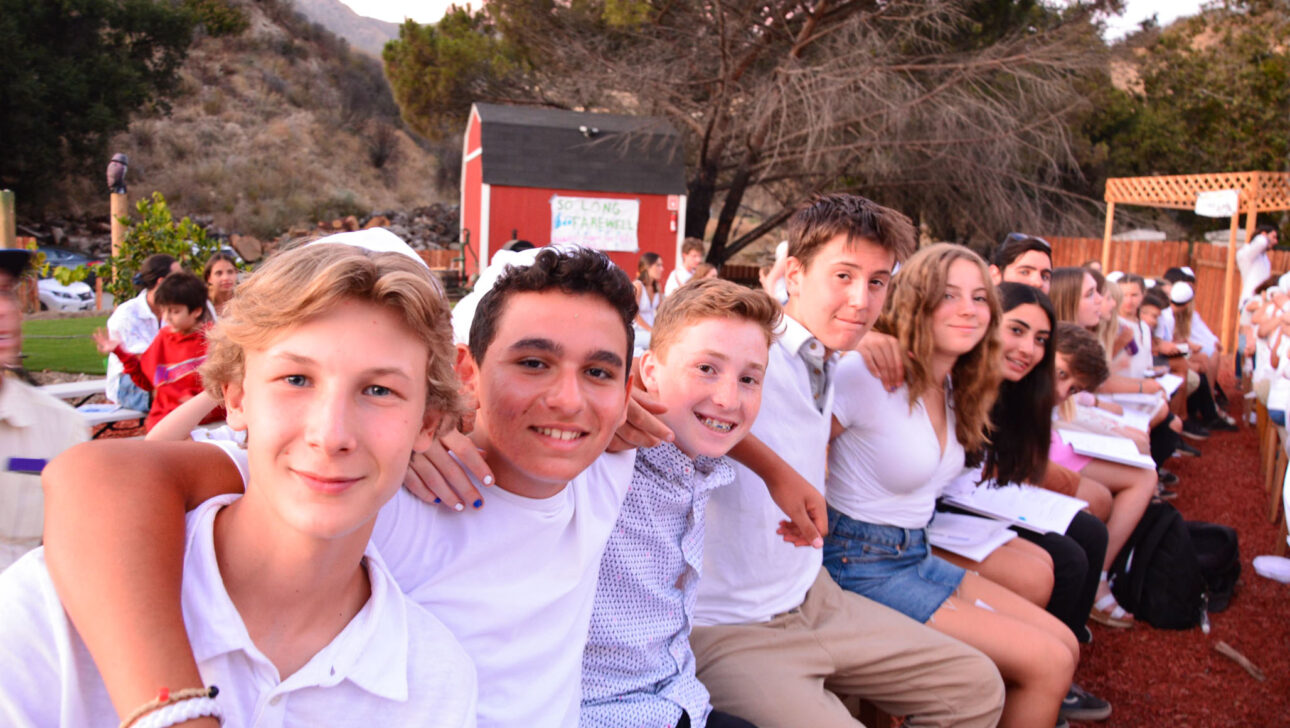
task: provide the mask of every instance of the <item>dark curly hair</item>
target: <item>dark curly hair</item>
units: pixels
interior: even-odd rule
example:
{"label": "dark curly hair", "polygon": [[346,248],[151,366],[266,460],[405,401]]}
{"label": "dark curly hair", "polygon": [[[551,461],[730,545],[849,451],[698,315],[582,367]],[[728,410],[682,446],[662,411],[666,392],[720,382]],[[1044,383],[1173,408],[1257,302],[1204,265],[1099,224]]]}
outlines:
{"label": "dark curly hair", "polygon": [[510,297],[516,293],[541,292],[556,289],[568,294],[584,294],[601,298],[621,316],[626,336],[625,361],[631,362],[634,344],[633,320],[637,313],[637,303],[632,284],[626,273],[599,251],[584,248],[562,249],[548,248],[539,253],[531,267],[511,267],[499,277],[492,289],[480,299],[470,328],[469,345],[470,353],[476,362],[482,364],[486,352],[495,337],[498,323]]}

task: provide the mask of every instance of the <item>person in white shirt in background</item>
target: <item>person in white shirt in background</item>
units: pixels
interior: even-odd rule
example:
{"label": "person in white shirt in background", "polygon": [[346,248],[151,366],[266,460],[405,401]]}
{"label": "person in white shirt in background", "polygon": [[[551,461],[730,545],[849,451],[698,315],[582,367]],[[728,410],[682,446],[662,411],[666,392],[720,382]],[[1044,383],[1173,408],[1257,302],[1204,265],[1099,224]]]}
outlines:
{"label": "person in white shirt in background", "polygon": [[1271,275],[1271,262],[1267,252],[1278,244],[1279,234],[1275,226],[1268,224],[1259,224],[1255,230],[1255,236],[1238,250],[1235,255],[1241,278],[1241,291],[1238,300],[1243,303],[1254,295],[1254,289]]}
{"label": "person in white shirt in background", "polygon": [[664,298],[669,296],[691,279],[697,266],[703,262],[704,252],[704,245],[702,241],[696,238],[686,238],[682,243],[680,265],[668,276],[663,294]]}
{"label": "person in white shirt in background", "polygon": [[0,249],[0,572],[40,544],[42,540],[44,499],[40,483],[40,473],[45,463],[66,449],[88,439],[88,429],[83,418],[69,405],[8,374],[8,370],[20,367],[22,343],[22,312],[13,287],[26,268],[30,255],[25,249]]}
{"label": "person in white shirt in background", "polygon": [[[182,269],[181,264],[171,256],[158,253],[145,259],[132,282],[142,290],[136,297],[118,304],[106,323],[109,335],[120,342],[129,353],[143,354],[160,331],[161,308],[154,301],[156,291],[165,277]],[[150,409],[151,396],[132,382],[119,359],[114,355],[108,355],[106,394],[108,400],[126,408],[146,412]]]}
{"label": "person in white shirt in background", "polygon": [[[336,246],[313,246],[278,254],[251,277],[212,333],[210,353],[201,373],[209,394],[226,403],[232,427],[254,431],[246,458],[250,487],[245,494],[211,498],[186,516],[181,612],[200,674],[162,690],[155,700],[117,698],[115,710],[89,649],[62,610],[41,551],[31,553],[0,578],[0,723],[18,726],[111,726],[123,723],[160,727],[198,718],[226,718],[231,726],[259,723],[342,726],[419,725],[452,728],[475,726],[476,681],[470,660],[442,622],[404,596],[369,541],[377,513],[400,487],[409,457],[460,411],[448,309],[428,271],[403,257]],[[133,600],[133,585],[123,582],[115,592]]]}

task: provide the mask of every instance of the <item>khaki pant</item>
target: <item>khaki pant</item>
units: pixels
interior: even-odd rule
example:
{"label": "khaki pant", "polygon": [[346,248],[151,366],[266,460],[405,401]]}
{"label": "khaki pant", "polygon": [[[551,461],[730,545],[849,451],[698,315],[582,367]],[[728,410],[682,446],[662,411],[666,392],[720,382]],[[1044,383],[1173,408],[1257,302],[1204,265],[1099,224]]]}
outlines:
{"label": "khaki pant", "polygon": [[801,606],[766,623],[694,627],[691,637],[700,679],[709,690],[714,708],[745,718],[761,728],[854,728],[858,725],[837,695],[864,697],[890,714],[908,716],[905,726],[996,726],[1004,700],[1003,684],[995,666],[983,653],[875,602],[843,590],[822,570]]}

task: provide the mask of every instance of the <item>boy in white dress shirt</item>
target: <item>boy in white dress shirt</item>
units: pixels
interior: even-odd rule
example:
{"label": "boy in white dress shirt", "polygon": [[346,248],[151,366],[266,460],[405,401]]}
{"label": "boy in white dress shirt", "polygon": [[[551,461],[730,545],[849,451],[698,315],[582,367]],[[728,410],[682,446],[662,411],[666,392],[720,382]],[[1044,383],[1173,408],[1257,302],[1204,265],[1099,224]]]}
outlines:
{"label": "boy in white dress shirt", "polygon": [[475,726],[475,670],[462,648],[439,620],[404,596],[369,541],[377,513],[399,488],[410,455],[428,446],[443,419],[459,412],[449,314],[428,271],[399,254],[372,255],[346,246],[315,246],[277,255],[247,281],[212,336],[210,355],[202,371],[208,393],[226,402],[231,426],[255,433],[248,439],[249,488],[245,496],[223,495],[207,501],[186,516],[181,612],[200,672],[194,681],[168,684],[154,700],[113,705],[89,650],[64,613],[40,550],[28,555],[0,578],[0,723],[12,726],[113,726],[121,715],[134,725],[167,726],[195,718],[226,718],[229,725],[371,725]]}

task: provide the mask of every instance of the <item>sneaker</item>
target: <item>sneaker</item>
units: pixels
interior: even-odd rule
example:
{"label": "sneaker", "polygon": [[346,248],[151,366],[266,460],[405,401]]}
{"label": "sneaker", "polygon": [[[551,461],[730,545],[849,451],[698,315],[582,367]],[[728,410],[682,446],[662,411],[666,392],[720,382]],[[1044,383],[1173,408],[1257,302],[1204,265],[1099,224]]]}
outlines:
{"label": "sneaker", "polygon": [[1176,454],[1193,457],[1199,457],[1202,453],[1196,448],[1183,441],[1180,440],[1175,450]]}
{"label": "sneaker", "polygon": [[1234,420],[1229,417],[1225,419],[1219,417],[1204,424],[1204,426],[1207,430],[1214,431],[1219,431],[1234,432],[1238,430]]}
{"label": "sneaker", "polygon": [[1161,467],[1158,472],[1159,485],[1166,487],[1176,485],[1180,479],[1177,475]]}
{"label": "sneaker", "polygon": [[1156,496],[1158,498],[1165,501],[1169,501],[1175,499],[1179,493],[1162,485],[1158,485]]}
{"label": "sneaker", "polygon": [[1229,406],[1228,398],[1223,390],[1220,386],[1215,386],[1215,403],[1220,407],[1225,408]]}
{"label": "sneaker", "polygon": [[1182,436],[1197,440],[1204,440],[1209,438],[1210,434],[1209,430],[1194,419],[1187,419],[1183,424]]}
{"label": "sneaker", "polygon": [[1111,715],[1112,708],[1109,702],[1089,693],[1076,684],[1072,684],[1065,698],[1063,699],[1059,714],[1062,719],[1080,721],[1103,721]]}
{"label": "sneaker", "polygon": [[1055,728],[1071,728],[1069,721],[1063,717],[1059,716]]}

